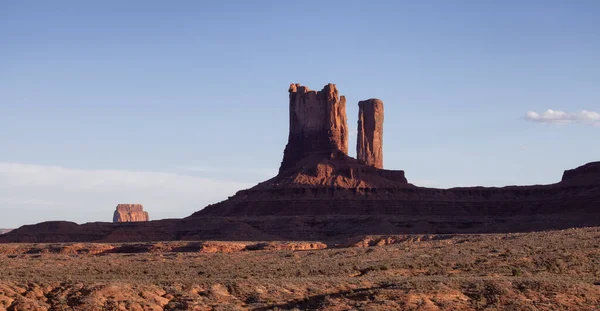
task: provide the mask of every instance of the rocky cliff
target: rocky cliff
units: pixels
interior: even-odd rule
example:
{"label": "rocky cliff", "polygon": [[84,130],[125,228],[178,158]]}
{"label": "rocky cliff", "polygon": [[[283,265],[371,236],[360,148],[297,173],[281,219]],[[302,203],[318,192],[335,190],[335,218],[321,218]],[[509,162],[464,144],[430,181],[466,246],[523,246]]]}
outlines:
{"label": "rocky cliff", "polygon": [[383,133],[384,111],[383,102],[378,99],[368,99],[370,100],[360,101],[359,103],[358,126],[356,151],[357,153],[357,159],[364,162],[365,164],[373,166],[380,169],[383,169]]}
{"label": "rocky cliff", "polygon": [[148,213],[143,210],[143,206],[140,204],[119,204],[116,208],[113,217],[113,222],[117,223],[118,222],[144,222],[149,221],[149,217]]}
{"label": "rocky cliff", "polygon": [[311,91],[308,87],[297,84],[291,84],[289,90],[289,131],[288,142],[285,148],[283,160],[280,167],[280,173],[294,169],[300,160],[309,156],[316,156],[322,158],[331,158],[348,153],[348,129],[346,117],[346,101],[344,96],[340,97],[335,84],[328,84],[320,91]]}

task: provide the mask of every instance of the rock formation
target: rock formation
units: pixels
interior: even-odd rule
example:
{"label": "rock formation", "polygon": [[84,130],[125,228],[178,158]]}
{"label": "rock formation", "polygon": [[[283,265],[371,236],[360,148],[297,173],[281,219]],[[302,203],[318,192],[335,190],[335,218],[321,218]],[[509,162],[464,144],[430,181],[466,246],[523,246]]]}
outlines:
{"label": "rock formation", "polygon": [[[572,211],[571,206],[576,205],[579,213],[589,213],[600,204],[600,188],[599,173],[593,164],[565,173],[565,181],[554,185],[495,188],[474,187],[470,188],[436,189],[418,187],[408,183],[402,171],[382,170],[383,103],[377,98],[359,102],[359,129],[357,147],[358,160],[346,155],[344,140],[345,116],[340,115],[344,110],[342,104],[338,109],[337,89],[330,83],[320,92],[309,91],[306,87],[295,84],[290,87],[290,132],[281,169],[277,176],[254,187],[239,192],[225,201],[210,205],[190,217],[207,217],[224,216],[231,217],[272,216],[381,215],[433,217],[496,217],[510,215],[556,214]],[[569,179],[593,183],[591,189],[577,188],[571,189]]]}
{"label": "rock formation", "polygon": [[113,218],[113,223],[122,222],[144,222],[149,221],[149,217],[148,213],[143,210],[143,206],[140,204],[119,204],[116,208]]}
{"label": "rock formation", "polygon": [[591,184],[600,184],[600,162],[592,162],[574,169],[566,170],[563,175],[561,183],[570,184],[580,185]]}
{"label": "rock formation", "polygon": [[357,159],[362,161],[368,165],[383,169],[383,133],[384,111],[383,102],[378,99],[371,99],[359,102],[358,127],[356,152],[357,150]]}
{"label": "rock formation", "polygon": [[0,235],[5,234],[13,230],[14,229],[0,229]]}
{"label": "rock formation", "polygon": [[344,95],[340,97],[335,84],[328,84],[320,91],[312,91],[307,87],[296,84],[291,84],[289,90],[289,133],[288,142],[284,151],[284,156],[280,168],[280,172],[295,168],[299,161],[309,156],[315,156],[325,158],[333,158],[340,155],[348,155],[348,129],[346,117],[346,103]]}
{"label": "rock formation", "polygon": [[[241,190],[226,200],[210,205],[186,218],[127,224],[90,223],[81,225],[63,222],[49,222],[22,227],[0,237],[0,242],[125,241],[180,240],[314,240],[319,239],[332,240],[361,235],[374,235],[408,233],[463,233],[508,232],[556,229],[600,225],[600,162],[595,162],[564,172],[562,181],[549,185],[494,187],[467,187],[444,189],[419,187],[408,183],[403,171],[381,169],[381,154],[383,107],[375,100],[361,102],[359,130],[363,142],[358,142],[359,160],[347,156],[348,132],[345,113],[345,99],[339,96],[335,85],[329,83],[322,91],[316,92],[294,83],[289,89],[290,125],[289,138],[278,175],[249,189]],[[148,216],[139,205],[118,205],[114,222],[147,220]]]}

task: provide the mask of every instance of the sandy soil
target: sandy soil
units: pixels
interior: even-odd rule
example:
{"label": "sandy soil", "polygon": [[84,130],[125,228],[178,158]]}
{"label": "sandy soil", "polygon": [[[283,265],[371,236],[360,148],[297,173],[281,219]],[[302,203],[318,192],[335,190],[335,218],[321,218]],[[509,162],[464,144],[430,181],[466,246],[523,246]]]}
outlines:
{"label": "sandy soil", "polygon": [[408,235],[360,237],[333,245],[317,242],[171,242],[112,244],[0,244],[0,310],[420,310],[600,310],[600,227],[557,231],[517,234],[461,235]]}

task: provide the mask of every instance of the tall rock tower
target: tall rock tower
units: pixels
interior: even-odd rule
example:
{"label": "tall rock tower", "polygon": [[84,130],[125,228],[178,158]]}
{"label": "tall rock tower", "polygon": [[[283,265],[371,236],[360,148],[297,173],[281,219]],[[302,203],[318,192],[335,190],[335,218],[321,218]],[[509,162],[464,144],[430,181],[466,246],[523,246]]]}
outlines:
{"label": "tall rock tower", "polygon": [[291,84],[289,90],[289,110],[290,126],[288,142],[284,151],[284,156],[280,168],[280,172],[293,168],[300,160],[313,155],[332,158],[341,153],[348,155],[348,130],[346,112],[346,102],[344,96],[339,96],[336,86],[330,83],[320,91],[312,91],[307,87],[296,84]]}
{"label": "tall rock tower", "polygon": [[378,99],[370,99],[359,102],[358,128],[357,141],[357,159],[377,168],[382,169],[383,167],[383,153],[382,149],[383,139],[383,131],[384,111],[383,102]]}

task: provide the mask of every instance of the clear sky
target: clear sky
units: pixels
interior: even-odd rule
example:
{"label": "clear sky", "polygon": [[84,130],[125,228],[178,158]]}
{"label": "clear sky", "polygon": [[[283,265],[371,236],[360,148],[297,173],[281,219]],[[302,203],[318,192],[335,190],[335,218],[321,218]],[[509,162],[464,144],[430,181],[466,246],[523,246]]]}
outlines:
{"label": "clear sky", "polygon": [[182,217],[270,177],[277,171],[288,136],[288,85],[297,82],[318,90],[327,83],[335,83],[347,99],[349,124],[356,129],[357,101],[375,97],[385,102],[384,167],[405,170],[408,180],[418,185],[438,187],[551,183],[558,181],[563,171],[600,158],[600,0],[565,1],[265,1],[18,1],[0,1],[0,224],[0,228],[57,219],[79,222],[110,221],[117,203],[143,203],[152,219]]}

